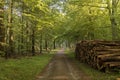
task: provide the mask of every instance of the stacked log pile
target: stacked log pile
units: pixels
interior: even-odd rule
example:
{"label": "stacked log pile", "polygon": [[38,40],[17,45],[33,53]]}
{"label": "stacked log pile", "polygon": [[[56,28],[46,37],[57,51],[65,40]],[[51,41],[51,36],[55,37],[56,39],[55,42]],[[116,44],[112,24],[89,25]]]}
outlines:
{"label": "stacked log pile", "polygon": [[75,53],[77,59],[78,59],[82,62],[86,63],[95,68],[101,70],[105,71],[110,70],[114,68],[120,68],[120,41],[82,41],[78,43],[77,42],[75,51],[76,55]]}

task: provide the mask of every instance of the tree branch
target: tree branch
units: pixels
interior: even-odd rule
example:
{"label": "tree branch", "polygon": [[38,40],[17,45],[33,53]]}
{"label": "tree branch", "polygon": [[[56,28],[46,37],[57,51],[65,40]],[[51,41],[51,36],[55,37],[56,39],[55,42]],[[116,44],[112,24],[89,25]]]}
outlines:
{"label": "tree branch", "polygon": [[116,4],[117,6],[120,0],[116,0]]}
{"label": "tree branch", "polygon": [[86,4],[82,4],[78,6],[87,6],[94,7],[103,8],[107,8],[107,6],[102,6],[96,5]]}

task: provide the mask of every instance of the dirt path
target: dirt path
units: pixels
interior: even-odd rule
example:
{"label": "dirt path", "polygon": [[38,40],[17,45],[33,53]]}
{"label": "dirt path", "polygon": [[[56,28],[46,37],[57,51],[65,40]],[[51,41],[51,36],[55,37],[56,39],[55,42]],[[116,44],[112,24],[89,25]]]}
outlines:
{"label": "dirt path", "polygon": [[53,58],[49,64],[45,69],[40,75],[41,76],[38,76],[36,80],[91,80],[90,77],[89,77],[81,71],[77,65],[73,63],[75,62],[73,61],[65,55],[63,50],[60,50]]}

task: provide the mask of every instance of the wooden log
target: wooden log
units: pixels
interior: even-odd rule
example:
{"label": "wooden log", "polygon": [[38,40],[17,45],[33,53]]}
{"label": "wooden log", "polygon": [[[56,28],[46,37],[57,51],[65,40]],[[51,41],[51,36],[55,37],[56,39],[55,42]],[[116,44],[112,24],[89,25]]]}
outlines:
{"label": "wooden log", "polygon": [[109,65],[111,67],[117,67],[115,66],[119,67],[118,66],[120,67],[120,62],[105,62],[104,65]]}
{"label": "wooden log", "polygon": [[115,67],[119,66],[118,63],[119,61],[120,63],[120,41],[102,41],[96,40],[98,41],[94,41],[90,40],[92,41],[85,40],[87,41],[82,41],[77,44],[80,44],[75,46],[77,46],[76,49],[77,47],[76,53],[78,54],[77,57],[78,55],[77,59],[78,57],[80,61],[81,59],[81,61],[86,63],[93,67],[98,69],[101,70],[106,67],[107,68],[111,67],[112,66],[117,66]]}
{"label": "wooden log", "polygon": [[120,78],[115,79],[118,80],[120,80]]}

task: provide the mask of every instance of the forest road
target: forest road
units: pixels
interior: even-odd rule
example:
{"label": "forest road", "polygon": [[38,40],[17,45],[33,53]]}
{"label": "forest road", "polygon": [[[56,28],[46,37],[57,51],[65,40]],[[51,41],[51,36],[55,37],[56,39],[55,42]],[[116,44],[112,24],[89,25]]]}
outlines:
{"label": "forest road", "polygon": [[82,72],[78,66],[76,66],[78,65],[74,63],[73,59],[71,59],[64,54],[64,50],[61,50],[57,52],[48,65],[43,71],[43,72],[39,74],[41,75],[38,75],[36,80],[91,80],[89,76],[88,76],[83,72]]}

